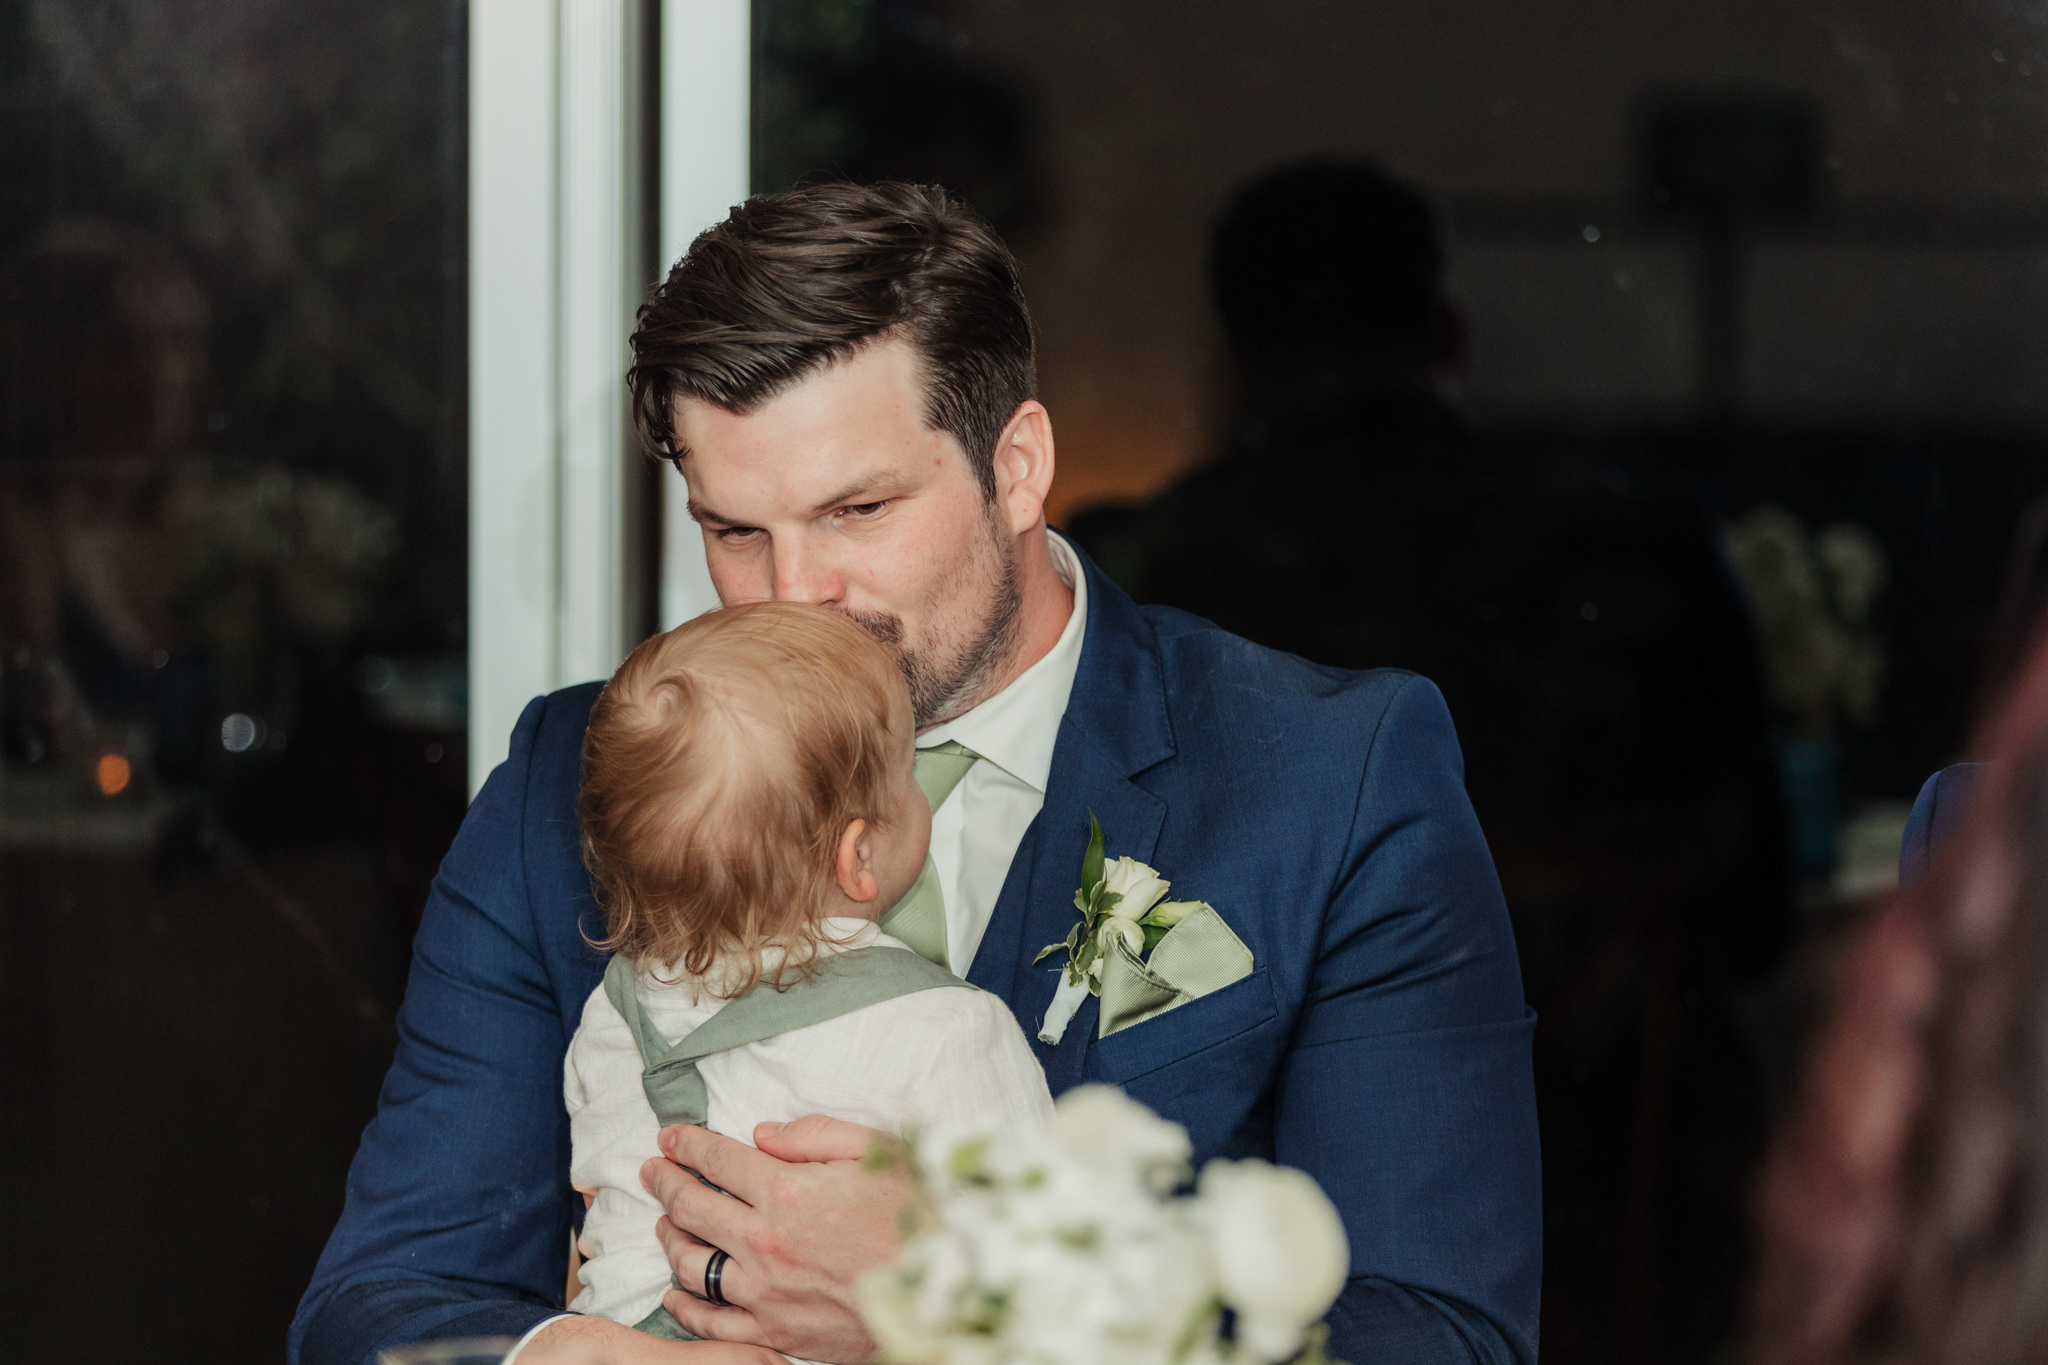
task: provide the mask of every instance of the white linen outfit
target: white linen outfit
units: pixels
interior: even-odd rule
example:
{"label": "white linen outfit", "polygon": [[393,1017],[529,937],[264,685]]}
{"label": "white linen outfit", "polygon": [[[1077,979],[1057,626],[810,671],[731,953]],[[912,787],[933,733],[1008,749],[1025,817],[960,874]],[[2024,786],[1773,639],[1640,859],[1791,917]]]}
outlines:
{"label": "white linen outfit", "polygon": [[[751,1145],[755,1125],[820,1114],[944,1146],[979,1133],[1044,1124],[1052,1103],[1041,1067],[1008,1007],[1000,998],[973,988],[921,990],[705,1058],[696,1063],[708,1095],[707,1128]],[[640,1185],[640,1167],[657,1152],[658,1121],[642,1087],[643,1060],[631,1030],[600,986],[589,998],[566,1058],[564,1090],[571,1128],[571,1184],[594,1195],[580,1239],[582,1291],[569,1307],[634,1326],[652,1312],[671,1285],[671,1269],[654,1231],[663,1209]],[[688,979],[665,985],[642,972],[635,987],[644,1015],[671,1045],[728,1003]],[[828,919],[826,953],[898,943],[867,920]],[[780,965],[779,949],[762,954],[770,972]]]}

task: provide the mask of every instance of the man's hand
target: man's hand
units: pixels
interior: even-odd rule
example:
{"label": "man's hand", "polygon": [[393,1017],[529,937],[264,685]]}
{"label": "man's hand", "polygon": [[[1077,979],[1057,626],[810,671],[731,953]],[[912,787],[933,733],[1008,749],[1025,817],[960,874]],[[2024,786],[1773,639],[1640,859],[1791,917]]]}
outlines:
{"label": "man's hand", "polygon": [[585,1365],[598,1361],[608,1365],[789,1365],[782,1357],[758,1346],[715,1342],[667,1342],[608,1319],[578,1315],[557,1319],[534,1336],[518,1354],[517,1365]]}
{"label": "man's hand", "polygon": [[900,1250],[903,1211],[912,1193],[907,1159],[873,1170],[864,1159],[879,1145],[900,1150],[901,1144],[883,1132],[811,1115],[786,1125],[762,1124],[754,1132],[757,1149],[697,1127],[680,1125],[664,1130],[658,1142],[668,1159],[651,1159],[642,1170],[642,1182],[667,1211],[656,1228],[679,1284],[700,1289],[713,1248],[727,1251],[720,1292],[732,1307],[720,1308],[691,1293],[670,1291],[663,1304],[680,1323],[704,1339],[768,1346],[798,1357],[847,1365],[866,1365],[878,1350],[859,1313],[857,1281],[863,1273],[894,1261]]}

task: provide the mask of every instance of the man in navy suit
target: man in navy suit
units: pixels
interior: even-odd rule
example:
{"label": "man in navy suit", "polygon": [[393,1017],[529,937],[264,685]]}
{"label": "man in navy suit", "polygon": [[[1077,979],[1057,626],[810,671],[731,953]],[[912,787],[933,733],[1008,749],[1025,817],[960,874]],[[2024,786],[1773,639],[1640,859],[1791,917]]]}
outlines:
{"label": "man in navy suit", "polygon": [[[1539,1167],[1526,1012],[1511,932],[1487,849],[1464,793],[1457,741],[1437,690],[1413,674],[1330,670],[1254,646],[1187,614],[1135,605],[1044,524],[1055,454],[1047,411],[1034,399],[1032,334],[1012,257],[984,224],[936,190],[830,185],[745,203],[697,242],[641,315],[632,381],[642,433],[685,474],[721,600],[810,600],[848,613],[894,653],[911,684],[923,749],[947,740],[972,766],[934,813],[933,869],[945,901],[932,952],[1010,1004],[1028,1034],[1038,1032],[1059,977],[1035,952],[1066,937],[1092,812],[1116,855],[1152,863],[1180,898],[1208,901],[1252,954],[1250,974],[1106,1037],[1092,999],[1039,1055],[1055,1094],[1085,1081],[1109,1081],[1190,1130],[1197,1158],[1256,1155],[1308,1171],[1338,1205],[1351,1243],[1350,1281],[1330,1316],[1332,1352],[1350,1360],[1534,1362],[1540,1267]],[[558,1316],[573,1217],[561,1075],[564,1048],[605,965],[575,818],[582,735],[596,686],[535,700],[444,862],[418,935],[394,1064],[350,1175],[347,1204],[291,1329],[292,1359],[311,1365],[360,1365],[396,1342],[487,1333],[602,1344],[616,1362],[671,1360],[681,1349],[603,1321]],[[896,1247],[900,1184],[859,1161],[874,1135],[840,1122],[801,1120],[743,1143],[695,1128],[669,1129],[643,1176],[669,1212],[658,1228],[681,1285],[700,1287],[713,1248],[725,1250],[721,1306],[675,1291],[667,1306],[702,1337],[857,1365],[875,1350],[855,1310],[855,1279]]]}

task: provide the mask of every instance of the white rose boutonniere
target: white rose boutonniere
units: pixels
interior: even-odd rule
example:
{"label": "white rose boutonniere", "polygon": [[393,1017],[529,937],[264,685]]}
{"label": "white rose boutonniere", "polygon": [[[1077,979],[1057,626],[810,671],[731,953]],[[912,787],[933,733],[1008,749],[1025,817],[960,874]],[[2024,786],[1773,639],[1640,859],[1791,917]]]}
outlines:
{"label": "white rose boutonniere", "polygon": [[1165,901],[1172,885],[1148,865],[1127,856],[1106,860],[1104,834],[1091,810],[1091,834],[1082,862],[1080,885],[1073,898],[1081,917],[1063,941],[1045,946],[1034,959],[1034,964],[1063,951],[1067,954],[1064,974],[1039,1031],[1039,1040],[1056,1045],[1087,994],[1099,994],[1104,961],[1119,939],[1141,962],[1173,926],[1206,903],[1193,901]]}

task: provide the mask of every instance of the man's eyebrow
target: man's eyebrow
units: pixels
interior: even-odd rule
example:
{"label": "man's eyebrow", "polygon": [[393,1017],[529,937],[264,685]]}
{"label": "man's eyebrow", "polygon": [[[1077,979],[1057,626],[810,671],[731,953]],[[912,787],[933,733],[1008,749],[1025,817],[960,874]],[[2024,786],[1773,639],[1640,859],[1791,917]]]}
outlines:
{"label": "man's eyebrow", "polygon": [[[858,496],[889,486],[900,477],[895,470],[872,470],[845,484],[835,494],[820,502],[813,510],[814,515],[822,514],[847,503]],[[693,494],[687,498],[686,505],[689,516],[698,524],[730,527],[742,524],[717,512],[701,502]]]}
{"label": "man's eyebrow", "polygon": [[814,515],[822,514],[881,488],[885,488],[900,482],[901,476],[898,471],[885,469],[869,470],[847,483],[831,496],[821,501],[813,510]]}
{"label": "man's eyebrow", "polygon": [[701,525],[713,525],[727,527],[735,526],[737,523],[707,507],[693,495],[686,499],[686,509],[692,520]]}

